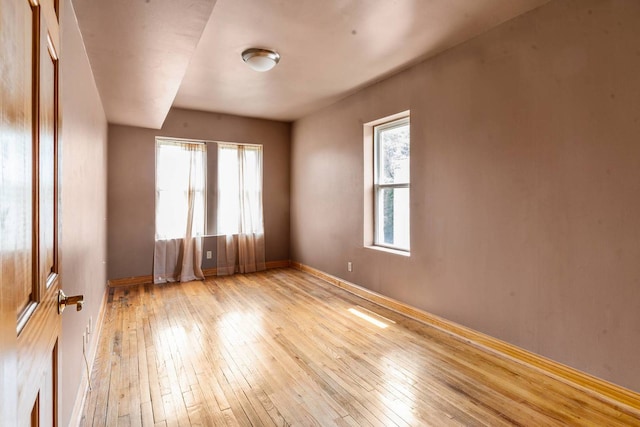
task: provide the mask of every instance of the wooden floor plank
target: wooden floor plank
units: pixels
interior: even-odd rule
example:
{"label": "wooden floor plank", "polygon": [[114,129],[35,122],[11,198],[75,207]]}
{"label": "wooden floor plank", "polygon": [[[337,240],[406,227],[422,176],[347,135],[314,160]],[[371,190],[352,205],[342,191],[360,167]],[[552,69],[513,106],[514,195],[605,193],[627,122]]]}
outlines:
{"label": "wooden floor plank", "polygon": [[[546,426],[575,425],[640,426],[640,414],[581,391],[538,371],[482,349],[441,330],[423,324],[359,298],[303,272],[290,269],[277,269],[259,273],[209,279],[204,282],[124,287],[110,290],[100,342],[92,374],[92,386],[83,411],[81,425],[204,426],[292,426],[410,426],[527,425]],[[388,324],[382,329],[348,311],[354,308]]]}

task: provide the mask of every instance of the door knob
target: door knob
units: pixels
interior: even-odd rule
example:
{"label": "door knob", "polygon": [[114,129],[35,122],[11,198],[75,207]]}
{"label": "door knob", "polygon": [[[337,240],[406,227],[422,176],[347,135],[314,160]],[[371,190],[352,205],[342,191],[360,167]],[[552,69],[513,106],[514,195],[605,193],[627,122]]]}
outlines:
{"label": "door knob", "polygon": [[83,306],[84,300],[84,295],[70,296],[66,296],[62,290],[59,290],[58,295],[58,311],[60,315],[67,306],[76,304],[76,311],[81,311]]}

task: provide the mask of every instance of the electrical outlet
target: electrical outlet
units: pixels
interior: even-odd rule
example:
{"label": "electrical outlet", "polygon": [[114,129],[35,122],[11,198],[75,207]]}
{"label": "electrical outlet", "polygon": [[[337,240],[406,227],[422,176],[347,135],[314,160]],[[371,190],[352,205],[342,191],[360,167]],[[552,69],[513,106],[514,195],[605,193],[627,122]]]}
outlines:
{"label": "electrical outlet", "polygon": [[206,251],[206,259],[212,259],[212,251]]}
{"label": "electrical outlet", "polygon": [[348,272],[352,272],[353,270],[353,266],[351,261],[350,260],[347,264],[347,266]]}

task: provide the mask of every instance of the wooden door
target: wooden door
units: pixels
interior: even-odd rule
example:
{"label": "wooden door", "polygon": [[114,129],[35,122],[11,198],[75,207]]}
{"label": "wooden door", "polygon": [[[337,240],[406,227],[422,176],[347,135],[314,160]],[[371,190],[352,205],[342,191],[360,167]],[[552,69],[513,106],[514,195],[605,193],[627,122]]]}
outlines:
{"label": "wooden door", "polygon": [[59,120],[58,95],[59,10],[57,0],[0,0],[0,278],[0,388],[0,424],[10,426],[57,425],[57,392],[58,338],[62,327],[58,311],[59,270],[58,247],[59,224],[58,165]]}

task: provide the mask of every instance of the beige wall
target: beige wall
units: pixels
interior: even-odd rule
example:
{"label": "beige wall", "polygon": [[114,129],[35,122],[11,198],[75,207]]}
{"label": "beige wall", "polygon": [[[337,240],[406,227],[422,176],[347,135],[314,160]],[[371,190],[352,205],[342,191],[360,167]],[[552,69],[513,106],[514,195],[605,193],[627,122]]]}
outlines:
{"label": "beige wall", "polygon": [[[157,130],[116,125],[109,125],[108,170],[108,278],[112,279],[148,275],[152,275],[155,217],[155,137],[159,136],[216,141],[263,144],[263,194],[266,254],[267,261],[289,260],[289,255],[290,127],[288,123],[177,109],[171,109],[161,130]],[[205,241],[204,251],[211,249]],[[213,266],[205,262],[204,268]]]}
{"label": "beige wall", "polygon": [[[84,294],[85,304],[82,311],[76,312],[73,308],[65,311],[62,316],[62,335],[60,339],[59,394],[60,409],[59,416],[59,425],[68,426],[82,377],[86,377],[82,352],[82,335],[90,317],[96,322],[106,286],[106,164],[107,123],[71,5],[69,1],[64,1],[61,23],[61,90],[62,110],[61,153],[61,195],[62,203],[60,213],[62,224],[60,238],[61,286],[68,295]],[[91,347],[96,345],[96,334],[91,336]]]}
{"label": "beige wall", "polygon": [[[457,47],[294,123],[292,134],[292,259],[640,392],[640,139],[640,1],[573,0],[552,2]],[[363,248],[363,123],[410,108],[411,112],[411,257],[405,257]],[[346,272],[347,261],[353,261],[354,272]]]}

